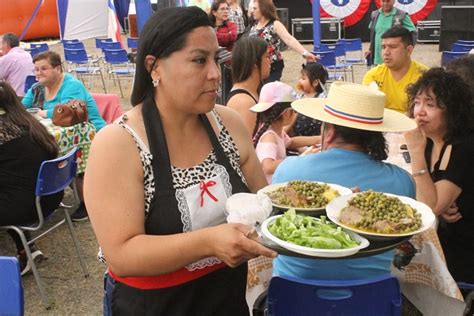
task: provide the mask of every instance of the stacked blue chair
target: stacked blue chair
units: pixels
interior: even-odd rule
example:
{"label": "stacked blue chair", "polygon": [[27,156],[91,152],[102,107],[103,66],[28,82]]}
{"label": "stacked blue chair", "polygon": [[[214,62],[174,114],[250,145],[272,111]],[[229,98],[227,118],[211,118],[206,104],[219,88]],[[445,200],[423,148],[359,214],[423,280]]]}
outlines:
{"label": "stacked blue chair", "polygon": [[47,43],[43,43],[33,44],[34,43],[30,44],[30,48],[34,48],[37,49],[40,53],[42,52],[49,51],[49,47]]}
{"label": "stacked blue chair", "polygon": [[[339,38],[338,43],[343,43],[345,47],[346,53],[346,62],[353,64],[359,64],[366,65],[366,60],[364,56],[363,49],[362,40],[359,38],[353,38],[351,39],[340,39]],[[357,54],[360,54],[360,57],[349,57],[348,53],[351,53],[349,52],[353,52]]]}
{"label": "stacked blue chair", "polygon": [[464,44],[473,45],[474,45],[474,40],[457,40],[456,43]]}
{"label": "stacked blue chair", "polygon": [[112,79],[117,81],[118,83],[122,98],[124,96],[122,86],[120,80],[121,76],[129,79],[133,79],[135,73],[135,69],[133,65],[129,63],[127,50],[123,49],[107,49],[103,49],[105,56],[105,61],[108,68],[108,72]]}
{"label": "stacked blue chair", "polygon": [[24,314],[24,301],[23,290],[20,273],[20,267],[17,258],[13,257],[0,257],[0,315],[18,315],[20,316]]}
{"label": "stacked blue chair", "polygon": [[106,50],[122,49],[123,48],[121,43],[119,42],[110,42],[104,41],[101,43],[101,47],[103,51]]}
{"label": "stacked blue chair", "polygon": [[40,51],[36,48],[26,48],[25,51],[29,52],[32,58],[34,58],[36,55],[40,53]]}
{"label": "stacked blue chair", "polygon": [[106,39],[100,38],[96,38],[95,40],[95,44],[96,48],[101,49],[102,49],[102,43],[105,42],[110,42],[114,41],[110,38],[104,38]]}
{"label": "stacked blue chair", "polygon": [[474,44],[470,44],[464,43],[455,42],[452,46],[451,51],[456,52],[463,52],[467,53],[474,49]]}
{"label": "stacked blue chair", "polygon": [[[81,267],[85,277],[89,276],[80,248],[79,241],[76,235],[68,210],[77,205],[79,200],[75,183],[75,179],[77,170],[77,147],[61,157],[43,162],[40,167],[36,183],[36,206],[38,218],[38,223],[25,223],[21,225],[12,225],[0,227],[5,230],[9,229],[15,231],[19,236],[21,240],[34,276],[43,302],[48,309],[51,305],[43,285],[42,281],[31,253],[29,245],[33,243],[55,229],[66,223],[71,235],[79,260]],[[54,225],[46,230],[42,231],[46,220],[43,215],[41,204],[41,200],[43,196],[54,194],[67,188],[68,186],[72,186],[75,205],[70,206],[60,205],[64,212],[64,219]],[[41,231],[41,233],[27,242],[24,231]],[[52,218],[49,215],[48,219]]]}
{"label": "stacked blue chair", "polygon": [[129,49],[137,49],[138,47],[138,38],[127,38],[127,45]]}
{"label": "stacked blue chair", "polygon": [[444,51],[442,52],[441,61],[441,66],[444,67],[451,61],[455,59],[459,58],[467,54],[466,52],[458,52],[448,51]]}
{"label": "stacked blue chair", "polygon": [[319,63],[328,69],[329,80],[331,81],[344,80],[344,72],[340,72],[340,68],[336,67],[337,64],[335,52],[331,50],[327,51],[319,51],[311,52],[315,55],[320,57],[319,58],[318,63]]}
{"label": "stacked blue chair", "polygon": [[74,72],[82,81],[84,76],[88,76],[89,80],[88,88],[92,90],[94,82],[93,77],[96,76],[100,76],[104,92],[107,93],[106,87],[104,79],[102,70],[99,64],[99,60],[93,60],[89,58],[84,48],[72,49],[64,47],[64,53],[65,59],[69,66],[68,69],[69,72]]}
{"label": "stacked blue chair", "polygon": [[83,42],[77,41],[78,42],[74,41],[71,42],[69,41],[65,42],[63,42],[63,48],[66,49],[85,49],[85,46]]}
{"label": "stacked blue chair", "polygon": [[270,282],[267,299],[268,305],[268,315],[272,316],[303,315],[330,315],[334,316],[351,315],[377,316],[381,315],[388,316],[397,316],[401,314],[401,296],[400,287],[397,279],[391,276],[384,276],[358,280],[337,281],[319,280],[308,280],[295,278],[273,277]]}

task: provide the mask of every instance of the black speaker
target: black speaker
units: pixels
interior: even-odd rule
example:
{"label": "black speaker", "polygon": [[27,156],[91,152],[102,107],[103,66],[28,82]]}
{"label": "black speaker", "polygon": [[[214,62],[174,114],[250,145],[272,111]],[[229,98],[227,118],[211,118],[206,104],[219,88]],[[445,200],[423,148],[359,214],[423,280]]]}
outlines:
{"label": "black speaker", "polygon": [[289,9],[287,8],[278,8],[276,9],[278,16],[278,17],[281,23],[286,27],[288,31],[290,30],[289,19]]}
{"label": "black speaker", "polygon": [[439,48],[440,51],[447,50],[451,50],[451,46],[455,41],[460,39],[465,40],[474,40],[474,6],[443,6],[441,10],[441,30]]}

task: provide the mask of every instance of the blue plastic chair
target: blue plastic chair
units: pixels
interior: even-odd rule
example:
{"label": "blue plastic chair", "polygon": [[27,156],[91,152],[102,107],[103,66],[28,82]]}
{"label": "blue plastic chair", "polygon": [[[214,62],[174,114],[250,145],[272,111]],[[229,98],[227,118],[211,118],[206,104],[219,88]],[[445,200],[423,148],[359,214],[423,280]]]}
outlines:
{"label": "blue plastic chair", "polygon": [[85,46],[83,42],[71,42],[67,41],[69,42],[63,42],[63,48],[66,49],[84,49],[85,51]]}
{"label": "blue plastic chair", "polygon": [[49,47],[47,43],[40,43],[36,44],[32,43],[31,45],[30,43],[30,48],[34,48],[38,49],[39,52],[42,52],[49,51]]}
{"label": "blue plastic chair", "polygon": [[474,40],[457,40],[456,43],[462,44],[473,45],[474,45]]}
{"label": "blue plastic chair", "polygon": [[0,315],[24,315],[24,299],[23,290],[20,273],[20,267],[17,258],[13,257],[0,257]]}
{"label": "blue plastic chair", "polygon": [[[343,38],[338,40],[338,43],[343,43],[346,51],[346,62],[354,64],[366,64],[366,60],[363,53],[363,48],[362,41],[360,38],[356,38],[348,39]],[[359,56],[361,57],[349,57],[348,53],[351,53],[349,52],[353,52],[361,55]]]}
{"label": "blue plastic chair", "polygon": [[127,38],[127,45],[129,49],[137,49],[138,47],[138,38]]}
{"label": "blue plastic chair", "polygon": [[297,315],[338,315],[393,316],[401,314],[401,296],[399,283],[397,279],[389,276],[376,277],[360,280],[337,281],[319,280],[307,280],[295,278],[273,277],[270,282],[267,299],[268,305],[268,315],[280,316]]}
{"label": "blue plastic chair", "polygon": [[123,48],[121,43],[119,42],[104,42],[104,40],[101,44],[102,51],[107,50],[121,49]]}
{"label": "blue plastic chair", "polygon": [[441,65],[442,67],[446,66],[449,62],[453,60],[461,57],[467,54],[466,52],[459,52],[447,51],[443,51],[442,54],[441,61]]}
{"label": "blue plastic chair", "polygon": [[104,38],[106,39],[100,38],[96,38],[95,40],[95,44],[96,48],[101,49],[102,49],[102,43],[105,42],[110,42],[114,41],[110,38]]}
{"label": "blue plastic chair", "polygon": [[[1,226],[0,228],[5,230],[10,229],[18,233],[23,245],[40,293],[43,302],[46,308],[50,308],[50,303],[34,261],[32,257],[29,245],[62,225],[62,224],[67,223],[80,263],[83,272],[85,277],[89,276],[80,248],[79,241],[75,233],[68,210],[79,204],[79,200],[74,180],[75,180],[77,168],[77,148],[75,148],[60,158],[44,161],[41,165],[37,177],[35,194],[36,196],[36,205],[38,220],[36,223],[25,223],[21,225],[17,225]],[[41,231],[44,225],[45,219],[41,206],[41,200],[42,196],[54,194],[64,190],[68,186],[72,186],[74,201],[74,205],[70,206],[60,205],[64,212],[64,219],[54,225],[28,241],[25,236],[24,231]]]}
{"label": "blue plastic chair", "polygon": [[317,51],[313,52],[314,55],[319,56],[319,58],[318,63],[319,63],[327,68],[329,77],[328,80],[333,81],[340,80],[344,80],[344,72],[339,71],[343,68],[340,68],[336,67],[337,64],[335,52],[331,50],[329,51]]}
{"label": "blue plastic chair", "polygon": [[88,86],[92,91],[94,83],[93,76],[100,76],[101,81],[103,86],[104,93],[107,93],[105,82],[102,70],[99,64],[99,59],[90,59],[86,51],[82,48],[76,49],[72,49],[64,48],[64,52],[65,60],[68,64],[68,72],[74,72],[80,80],[81,79],[84,83],[83,77],[86,76],[90,79],[89,80]]}
{"label": "blue plastic chair", "polygon": [[452,46],[451,51],[456,52],[463,52],[467,53],[471,51],[470,50],[474,49],[474,44],[472,44],[460,43],[456,42],[452,44]]}
{"label": "blue plastic chair", "polygon": [[37,82],[36,77],[37,76],[32,75],[28,75],[25,80],[25,85],[24,90],[25,94],[32,86],[34,84]]}
{"label": "blue plastic chair", "polygon": [[32,58],[33,58],[38,54],[41,52],[36,48],[27,48],[23,50],[25,50],[25,51],[29,52]]}
{"label": "blue plastic chair", "polygon": [[105,49],[104,47],[103,51],[105,55],[105,61],[109,68],[108,72],[112,79],[117,81],[118,83],[122,98],[124,96],[120,80],[121,76],[129,79],[134,78],[135,70],[134,66],[130,63],[129,63],[127,50],[123,49]]}

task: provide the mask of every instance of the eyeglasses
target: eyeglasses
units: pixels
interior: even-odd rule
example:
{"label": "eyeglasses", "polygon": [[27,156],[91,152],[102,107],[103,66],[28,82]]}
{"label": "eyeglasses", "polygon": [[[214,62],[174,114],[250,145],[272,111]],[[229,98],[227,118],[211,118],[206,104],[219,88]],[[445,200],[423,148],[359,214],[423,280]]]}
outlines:
{"label": "eyeglasses", "polygon": [[36,68],[35,66],[34,71],[36,73],[43,72],[41,73],[45,72],[50,69],[54,68],[56,67],[48,66],[42,66],[44,67]]}
{"label": "eyeglasses", "polygon": [[227,11],[231,10],[227,7],[221,7],[223,8],[219,8],[218,11]]}

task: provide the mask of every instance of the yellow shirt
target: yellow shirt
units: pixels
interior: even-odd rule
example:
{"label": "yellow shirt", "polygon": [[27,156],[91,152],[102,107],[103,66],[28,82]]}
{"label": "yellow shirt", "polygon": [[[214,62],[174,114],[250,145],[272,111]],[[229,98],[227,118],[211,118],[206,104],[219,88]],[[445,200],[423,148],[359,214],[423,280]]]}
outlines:
{"label": "yellow shirt", "polygon": [[412,60],[410,67],[407,73],[398,82],[394,79],[388,67],[384,64],[379,65],[373,68],[366,73],[363,79],[363,84],[368,85],[372,82],[376,83],[380,91],[384,92],[386,95],[385,107],[405,114],[408,109],[408,99],[406,91],[407,86],[417,81],[424,71],[428,70],[428,67]]}

